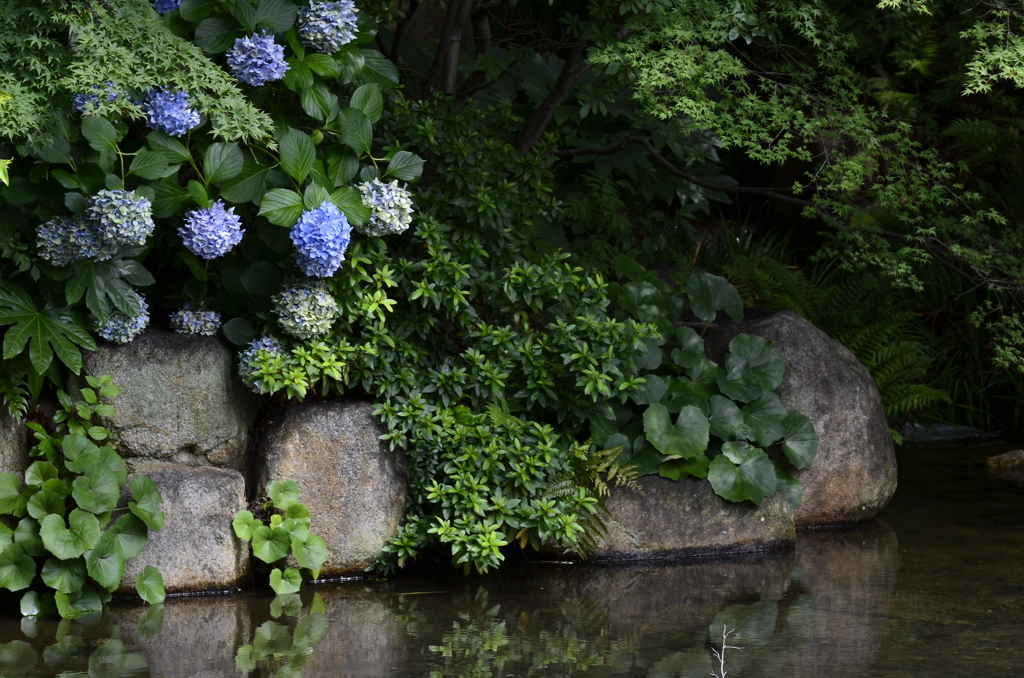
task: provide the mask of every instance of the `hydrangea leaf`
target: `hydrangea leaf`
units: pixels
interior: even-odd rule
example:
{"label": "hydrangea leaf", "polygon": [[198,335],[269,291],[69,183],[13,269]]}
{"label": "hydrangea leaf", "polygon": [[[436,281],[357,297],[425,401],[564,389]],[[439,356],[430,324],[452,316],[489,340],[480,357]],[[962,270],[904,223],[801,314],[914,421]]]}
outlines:
{"label": "hydrangea leaf", "polygon": [[41,569],[41,578],[43,583],[59,592],[68,594],[80,589],[85,582],[86,570],[85,560],[81,557],[65,560],[61,560],[55,557],[49,557]]}
{"label": "hydrangea leaf", "polygon": [[353,93],[350,100],[350,106],[361,111],[371,123],[376,123],[380,118],[383,112],[383,98],[380,86],[374,83],[366,83],[357,88]]}
{"label": "hydrangea leaf", "polygon": [[795,410],[787,413],[784,423],[784,435],[783,450],[788,460],[798,469],[807,468],[812,464],[818,450],[819,438],[810,419],[801,413]]}
{"label": "hydrangea leaf", "polygon": [[386,170],[385,175],[404,181],[412,181],[418,178],[422,173],[425,162],[422,158],[410,152],[404,151],[398,151],[391,159]]}
{"label": "hydrangea leaf", "polygon": [[304,209],[303,197],[294,190],[274,188],[265,193],[260,204],[259,215],[265,217],[272,223],[276,225],[290,227],[298,220]]}
{"label": "hydrangea leaf", "polygon": [[96,115],[83,116],[81,127],[82,135],[93,149],[97,151],[116,151],[118,143],[124,135],[111,123],[103,117]]}
{"label": "hydrangea leaf", "polygon": [[361,193],[356,188],[349,186],[343,186],[330,193],[329,201],[341,210],[352,225],[357,226],[361,226],[369,220],[371,215],[371,210],[363,204]]}
{"label": "hydrangea leaf", "polygon": [[238,176],[243,167],[243,153],[236,143],[229,142],[217,142],[209,145],[206,149],[203,156],[203,171],[208,182],[219,182],[229,180]]}
{"label": "hydrangea leaf", "polygon": [[287,174],[301,184],[308,175],[316,158],[316,149],[310,136],[303,132],[289,127],[282,127],[278,132],[277,136],[280,147],[281,166]]}
{"label": "hydrangea leaf", "polygon": [[160,604],[164,602],[166,596],[162,576],[158,569],[148,564],[143,570],[136,575],[136,590],[140,597],[146,602],[152,605]]}
{"label": "hydrangea leaf", "polygon": [[301,575],[297,569],[289,567],[282,572],[279,568],[274,568],[270,574],[270,585],[277,595],[295,593],[299,591],[301,587]]}
{"label": "hydrangea leaf", "polygon": [[[710,462],[708,478],[715,493],[729,501],[737,502],[748,500],[759,506],[764,498],[775,494],[777,484],[774,465],[771,460],[762,450],[747,446],[741,446],[735,443],[726,443],[723,447],[723,453]],[[743,451],[739,456],[725,452],[728,446],[736,446],[736,452]],[[735,463],[729,456],[734,456],[740,460]]]}
{"label": "hydrangea leaf", "polygon": [[338,117],[338,123],[341,128],[343,142],[358,153],[369,153],[372,148],[373,132],[372,125],[363,112],[355,108],[348,108],[341,111]]}

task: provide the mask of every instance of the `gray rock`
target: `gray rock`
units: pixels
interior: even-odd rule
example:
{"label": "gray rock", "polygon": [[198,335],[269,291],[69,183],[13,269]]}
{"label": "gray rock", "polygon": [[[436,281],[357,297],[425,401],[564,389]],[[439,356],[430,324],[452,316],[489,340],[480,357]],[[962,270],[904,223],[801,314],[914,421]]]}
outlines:
{"label": "gray rock", "polygon": [[149,330],[127,345],[119,346],[102,343],[97,351],[84,353],[84,373],[97,376],[109,374],[123,392],[110,402],[118,412],[103,422],[119,439],[119,451],[130,468],[140,459],[158,460],[194,466],[214,466],[245,471],[246,455],[260,405],[260,398],[247,389],[232,368],[232,351],[216,337],[203,337]]}
{"label": "gray rock", "polygon": [[893,445],[877,388],[866,368],[843,346],[792,311],[781,311],[762,318],[710,327],[704,335],[706,351],[710,359],[722,365],[730,341],[740,333],[752,334],[771,341],[786,358],[786,370],[783,383],[777,392],[786,409],[800,411],[811,419],[820,438],[818,453],[811,467],[792,473],[804,486],[803,500],[794,515],[797,527],[851,523],[873,517],[888,503],[896,489],[897,469]]}
{"label": "gray rock", "polygon": [[[232,586],[249,572],[249,546],[235,537],[231,523],[235,513],[246,508],[244,480],[239,472],[227,469],[151,463],[137,468],[137,473],[150,477],[157,485],[164,500],[165,523],[160,531],[151,531],[144,552],[127,562],[119,593],[134,593],[136,575],[149,564],[161,571],[166,591],[224,590]],[[128,487],[125,486],[122,505],[127,501]]]}
{"label": "gray rock", "polygon": [[778,494],[766,500],[758,507],[749,502],[735,503],[726,501],[715,495],[707,480],[692,478],[675,481],[648,474],[637,480],[643,493],[624,488],[614,488],[606,502],[611,518],[606,521],[607,535],[601,540],[592,558],[598,561],[661,559],[702,555],[768,550],[792,544],[795,538],[793,516],[788,503]]}
{"label": "gray rock", "polygon": [[28,464],[29,440],[25,426],[9,414],[6,407],[0,401],[0,472],[7,472],[12,473],[21,479]]}
{"label": "gray rock", "polygon": [[1024,450],[1018,449],[1006,453],[990,457],[986,461],[986,466],[990,468],[1020,468],[1024,467]]}
{"label": "gray rock", "polygon": [[238,647],[251,640],[252,633],[248,598],[240,596],[205,596],[170,599],[164,604],[164,621],[159,633],[149,639],[140,634],[137,627],[139,619],[150,607],[142,605],[113,605],[108,609],[112,620],[119,625],[123,641],[132,651],[144,654],[152,676],[167,678],[218,678],[237,675],[235,657]]}
{"label": "gray rock", "polygon": [[298,482],[301,492],[300,502],[306,505],[312,517],[311,531],[321,536],[327,544],[328,560],[322,570],[324,576],[364,570],[396,532],[403,515],[407,488],[407,473],[404,454],[391,450],[378,438],[385,432],[372,414],[373,405],[365,402],[320,402],[301,404],[283,411],[266,429],[257,447],[257,496],[264,497],[271,481],[289,479]]}

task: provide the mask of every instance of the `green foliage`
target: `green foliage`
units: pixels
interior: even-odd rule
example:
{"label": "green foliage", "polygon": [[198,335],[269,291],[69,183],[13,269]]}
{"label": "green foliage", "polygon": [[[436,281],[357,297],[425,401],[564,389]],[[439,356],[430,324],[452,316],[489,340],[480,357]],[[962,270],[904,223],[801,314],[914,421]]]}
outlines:
{"label": "green foliage", "polygon": [[[86,377],[87,387],[80,390],[82,400],[75,400],[61,390],[58,394],[61,407],[54,416],[51,429],[33,421],[29,423],[38,442],[31,451],[35,459],[25,472],[23,489],[14,474],[0,473],[0,513],[19,519],[16,529],[0,528],[0,587],[17,592],[33,586],[38,573],[45,588],[43,595],[32,589],[23,595],[22,610],[27,617],[42,614],[55,606],[61,617],[72,618],[99,610],[121,582],[125,561],[138,555],[145,546],[148,528],[160,530],[164,513],[158,509],[162,499],[154,483],[144,476],[137,476],[131,483],[132,502],[125,508],[117,508],[122,487],[128,482],[123,462],[111,446],[96,444],[109,439],[109,431],[91,421],[97,416],[111,416],[113,407],[99,401],[99,397],[114,398],[120,391],[108,377]],[[139,594],[150,604],[162,603],[164,598],[161,575],[150,565],[136,583]]]}
{"label": "green foliage", "polygon": [[286,616],[283,623],[268,620],[254,631],[251,643],[239,647],[235,656],[236,669],[241,673],[247,674],[259,670],[281,676],[301,676],[302,668],[312,659],[315,647],[325,636],[329,623],[324,605],[319,595],[315,593],[308,608],[304,608],[298,593],[278,594],[271,603],[271,615],[276,619]]}
{"label": "green foliage", "polygon": [[[327,559],[326,543],[317,535],[309,532],[311,517],[306,507],[298,502],[300,494],[298,485],[294,480],[274,481],[267,487],[271,499],[261,507],[261,519],[248,510],[238,511],[231,524],[238,539],[251,543],[253,555],[268,564],[274,564],[291,556],[300,567],[307,570],[311,579],[317,579],[322,565]],[[294,594],[300,590],[302,581],[300,570],[290,566],[283,569],[276,567],[270,571],[270,587],[278,594]]]}

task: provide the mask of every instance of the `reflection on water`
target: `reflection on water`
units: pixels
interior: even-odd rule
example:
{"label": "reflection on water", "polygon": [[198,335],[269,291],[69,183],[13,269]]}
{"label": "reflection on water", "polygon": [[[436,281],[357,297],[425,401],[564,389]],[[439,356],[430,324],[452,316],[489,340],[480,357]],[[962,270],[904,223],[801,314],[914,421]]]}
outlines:
{"label": "reflection on water", "polygon": [[0,620],[0,676],[125,676],[203,677],[248,675],[286,678],[406,676],[631,676],[654,678],[704,678],[724,668],[716,661],[724,632],[729,632],[724,667],[730,678],[854,678],[1020,676],[1024,658],[1020,629],[1024,623],[1024,476],[986,473],[983,460],[1000,449],[935,449],[902,451],[900,490],[881,520],[851,529],[800,533],[795,550],[712,561],[604,566],[527,565],[478,578],[407,578],[384,582],[352,582],[277,598],[257,595],[175,599],[153,609],[122,603],[97,616],[71,622]]}

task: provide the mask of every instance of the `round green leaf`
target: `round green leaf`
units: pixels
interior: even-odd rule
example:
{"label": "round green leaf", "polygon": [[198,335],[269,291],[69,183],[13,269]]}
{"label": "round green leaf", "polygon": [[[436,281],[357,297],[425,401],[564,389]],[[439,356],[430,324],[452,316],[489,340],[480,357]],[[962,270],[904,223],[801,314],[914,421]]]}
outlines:
{"label": "round green leaf", "polygon": [[14,640],[0,646],[0,675],[12,678],[19,676],[38,675],[34,672],[38,663],[38,655],[30,643],[20,640]]}
{"label": "round green leaf", "polygon": [[165,609],[163,603],[154,605],[144,611],[137,621],[136,629],[139,636],[143,638],[150,639],[154,637],[162,630],[165,614]]}
{"label": "round green leaf", "polygon": [[675,480],[680,480],[691,475],[700,478],[707,478],[710,461],[707,457],[703,455],[694,459],[674,459],[666,461],[659,465],[658,470],[659,475],[663,477]]}
{"label": "round green leaf", "polygon": [[303,504],[296,504],[298,503],[290,505],[286,511],[286,518],[294,520],[304,520],[307,526],[310,524],[311,517],[309,511]]}
{"label": "round green leaf", "polygon": [[787,412],[773,392],[764,391],[761,396],[742,408],[742,412],[747,437],[762,447],[766,447],[774,443],[784,436]]}
{"label": "round green leaf", "polygon": [[787,501],[793,510],[797,509],[802,499],[803,491],[802,484],[794,478],[783,466],[780,462],[773,461],[776,473],[776,489]]}
{"label": "round green leaf", "polygon": [[276,595],[270,605],[270,613],[273,618],[280,618],[283,614],[286,616],[296,617],[301,613],[302,607],[302,600],[299,594],[293,593],[289,594]]}
{"label": "round green leaf", "polygon": [[[776,490],[776,478],[774,464],[762,450],[731,442],[723,445],[723,453],[711,461],[708,478],[715,493],[727,500],[735,502],[749,500],[759,506],[765,497],[773,495]],[[735,463],[729,456],[735,456],[740,449],[739,462]]]}
{"label": "round green leaf", "polygon": [[25,551],[27,555],[34,557],[40,557],[48,554],[39,535],[40,526],[38,521],[30,517],[22,517],[13,534],[14,542],[20,545]]}
{"label": "round green leaf", "polygon": [[301,587],[301,575],[297,569],[289,567],[285,569],[283,573],[278,568],[274,568],[271,572],[270,577],[270,587],[278,594],[284,594],[295,593],[299,591]]}
{"label": "round green leaf", "polygon": [[94,463],[86,469],[85,474],[75,479],[73,483],[72,496],[81,508],[95,514],[111,511],[115,508],[120,495],[116,477],[106,465],[99,463]]}
{"label": "round green leaf", "polygon": [[292,552],[300,566],[312,570],[314,579],[319,576],[319,571],[327,558],[327,547],[322,538],[315,534],[307,534],[304,540],[292,538]]}
{"label": "round green leaf", "polygon": [[102,610],[102,601],[98,593],[90,583],[84,583],[80,591],[68,594],[57,592],[55,598],[59,614],[66,619],[73,619]]}
{"label": "round green leaf", "polygon": [[29,590],[25,593],[21,599],[20,604],[20,610],[22,615],[26,617],[31,617],[40,616],[42,611],[42,606],[37,592]]}
{"label": "round green leaf", "polygon": [[743,305],[737,289],[723,277],[704,272],[690,275],[686,290],[694,314],[703,322],[713,322],[719,310],[725,310],[734,322],[742,321],[743,314]]}
{"label": "round green leaf", "polygon": [[740,334],[729,343],[730,351],[725,360],[725,382],[735,389],[743,389],[746,395],[734,395],[722,387],[724,393],[737,400],[749,401],[756,397],[747,395],[755,385],[772,392],[782,384],[785,368],[785,359],[772,343],[754,335]]}
{"label": "round green leaf", "polygon": [[25,484],[41,486],[48,480],[54,479],[58,479],[58,470],[52,463],[45,461],[34,461],[28,468],[25,473]]}
{"label": "round green leaf", "polygon": [[726,441],[731,440],[742,435],[744,422],[742,411],[729,399],[720,395],[715,395],[710,400],[709,415],[710,433]]}
{"label": "round green leaf", "polygon": [[127,471],[121,458],[110,446],[103,446],[80,454],[76,460],[67,463],[68,469],[76,473],[85,473],[89,467],[95,464],[106,466],[113,474],[119,487],[125,484],[127,477]]}
{"label": "round green leaf", "polygon": [[0,514],[16,514],[20,511],[23,511],[25,506],[24,499],[21,494],[21,486],[18,477],[11,473],[7,472],[0,472]]}
{"label": "round green leaf", "polygon": [[42,489],[62,497],[66,497],[70,492],[68,485],[63,481],[55,478],[45,481],[42,486]]}
{"label": "round green leaf", "polygon": [[254,518],[253,514],[250,511],[244,510],[236,513],[232,523],[234,531],[237,537],[245,541],[251,541],[255,529],[264,525],[262,521]]}
{"label": "round green leaf", "polygon": [[9,546],[14,543],[14,531],[9,528],[4,524],[0,522],[0,553]]}
{"label": "round green leaf", "polygon": [[163,581],[160,572],[154,566],[148,565],[136,577],[136,591],[143,600],[152,605],[163,603],[165,599],[165,594]]}
{"label": "round green leaf", "polygon": [[291,538],[288,532],[280,527],[272,529],[267,526],[260,526],[253,531],[252,542],[254,556],[267,563],[273,563],[287,555],[291,544]]}
{"label": "round green leaf", "polygon": [[788,460],[798,469],[807,468],[812,464],[818,450],[819,438],[810,419],[798,411],[794,410],[787,413],[784,423],[784,434],[783,450]]}
{"label": "round green leaf", "polygon": [[40,490],[32,495],[27,504],[27,510],[30,516],[38,520],[42,520],[49,515],[56,515],[62,517],[65,511],[65,501],[63,496],[47,490]]}
{"label": "round green leaf", "polygon": [[[61,446],[67,461],[75,461],[82,455],[97,451],[99,448],[85,437],[77,434],[69,434],[63,438]],[[77,470],[69,465],[68,469],[77,472],[84,471],[84,467]]]}
{"label": "round green leaf", "polygon": [[7,547],[0,556],[0,588],[6,588],[11,591],[16,591],[28,588],[35,576],[35,562],[24,551],[20,545],[14,544]]}
{"label": "round green leaf", "polygon": [[107,530],[107,534],[115,535],[122,557],[126,560],[136,557],[142,552],[147,542],[148,532],[146,525],[137,517],[132,514],[125,514],[118,518],[114,525]]}
{"label": "round green leaf", "polygon": [[74,509],[69,516],[69,524],[65,524],[64,519],[58,515],[52,514],[45,516],[41,522],[40,535],[47,550],[59,559],[66,560],[79,557],[87,550],[93,547],[99,539],[99,526],[97,518],[92,514],[80,509]]}
{"label": "round green leaf", "polygon": [[124,573],[124,561],[118,541],[118,535],[109,531],[102,534],[94,548],[84,553],[89,576],[105,589],[112,591],[119,585]]}
{"label": "round green leaf", "polygon": [[663,405],[656,404],[649,407],[644,415],[644,432],[647,439],[656,449],[667,456],[693,459],[703,454],[707,447],[709,439],[709,423],[707,418],[696,406],[688,405],[681,409],[675,425],[671,424],[669,412]]}
{"label": "round green leaf", "polygon": [[160,530],[164,523],[165,517],[164,512],[160,511],[159,506],[164,502],[156,484],[149,478],[145,476],[137,476],[131,482],[130,489],[134,501],[128,503],[129,510],[143,521],[149,529]]}
{"label": "round green leaf", "polygon": [[310,521],[306,519],[285,519],[279,527],[289,533],[291,539],[298,539],[301,541],[305,540],[309,529]]}
{"label": "round green leaf", "polygon": [[67,560],[61,560],[51,556],[44,564],[41,573],[41,578],[46,585],[62,593],[69,594],[79,590],[85,582],[86,570],[85,561],[80,557]]}
{"label": "round green leaf", "polygon": [[679,327],[676,331],[676,336],[682,347],[671,352],[672,359],[675,364],[687,369],[691,369],[699,364],[706,358],[704,342],[694,329],[689,327]]}
{"label": "round green leaf", "polygon": [[298,484],[293,480],[287,479],[282,481],[275,481],[271,482],[268,488],[268,493],[276,508],[280,510],[286,510],[298,501],[300,494],[300,490]]}

